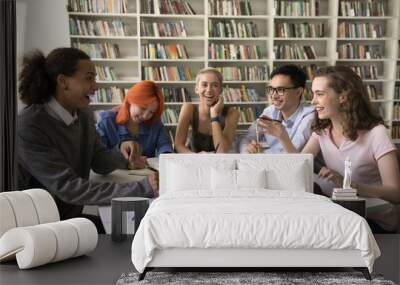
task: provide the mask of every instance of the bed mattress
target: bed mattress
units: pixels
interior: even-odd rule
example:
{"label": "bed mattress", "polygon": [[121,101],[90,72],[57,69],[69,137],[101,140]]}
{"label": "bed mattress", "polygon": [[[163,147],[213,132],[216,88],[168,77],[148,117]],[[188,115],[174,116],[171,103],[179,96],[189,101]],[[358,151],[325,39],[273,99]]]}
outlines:
{"label": "bed mattress", "polygon": [[250,249],[306,249],[359,250],[366,266],[371,271],[375,260],[380,254],[379,248],[365,219],[358,215],[334,203],[328,198],[310,193],[295,191],[285,191],[261,189],[249,189],[238,191],[221,191],[219,195],[196,191],[173,192],[167,193],[154,201],[147,212],[137,231],[132,244],[132,261],[136,269],[141,273],[152,258],[156,249],[188,248],[195,249],[243,248]]}

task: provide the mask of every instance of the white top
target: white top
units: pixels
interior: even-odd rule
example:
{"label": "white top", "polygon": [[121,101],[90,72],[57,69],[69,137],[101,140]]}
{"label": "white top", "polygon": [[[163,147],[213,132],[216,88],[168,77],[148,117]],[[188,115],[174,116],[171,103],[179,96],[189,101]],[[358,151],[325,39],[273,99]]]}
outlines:
{"label": "white top", "polygon": [[47,113],[56,119],[62,121],[68,126],[70,125],[78,119],[76,112],[73,117],[53,96],[50,101],[44,104],[44,107]]}

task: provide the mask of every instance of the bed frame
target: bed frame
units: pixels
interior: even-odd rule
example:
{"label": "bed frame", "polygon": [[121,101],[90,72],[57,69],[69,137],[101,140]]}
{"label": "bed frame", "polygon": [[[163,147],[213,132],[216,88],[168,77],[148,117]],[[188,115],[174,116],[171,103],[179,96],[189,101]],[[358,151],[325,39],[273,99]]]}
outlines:
{"label": "bed frame", "polygon": [[246,271],[246,269],[255,268],[303,268],[307,267],[312,268],[326,268],[349,267],[362,272],[367,281],[372,279],[359,250],[333,250],[311,249],[239,249],[235,248],[229,249],[189,249],[173,248],[171,249],[156,250],[152,260],[145,269],[139,276],[139,280],[143,280],[147,272],[157,268],[235,268],[239,271]]}
{"label": "bed frame", "polygon": [[[339,268],[349,267],[362,272],[367,281],[372,279],[359,250],[339,250],[317,249],[249,249],[227,248],[219,249],[212,248],[206,249],[186,248],[155,249],[153,259],[139,276],[139,280],[143,280],[147,272],[157,268],[235,268],[239,271],[245,271],[251,268]],[[189,159],[193,159],[193,154],[169,154],[160,156],[160,193],[166,192],[165,185],[168,178],[166,168],[167,160],[181,159],[185,156]],[[304,155],[300,154],[294,155],[279,155],[281,157],[289,157],[295,159],[302,159],[306,161],[308,167],[305,168],[305,174],[309,180],[309,186],[306,192],[312,192],[313,158],[311,155]],[[265,158],[276,159],[278,155],[261,154],[242,155],[236,154],[225,154],[224,157],[233,159],[250,157],[255,158]],[[196,160],[200,159],[209,164],[216,155],[196,154]]]}

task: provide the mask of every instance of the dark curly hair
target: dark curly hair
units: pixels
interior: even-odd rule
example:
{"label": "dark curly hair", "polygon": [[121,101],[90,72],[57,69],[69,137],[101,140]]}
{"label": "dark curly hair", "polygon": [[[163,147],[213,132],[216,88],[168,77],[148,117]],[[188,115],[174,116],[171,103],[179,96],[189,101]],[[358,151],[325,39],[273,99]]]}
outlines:
{"label": "dark curly hair", "polygon": [[58,75],[62,74],[68,76],[72,76],[77,70],[77,66],[80,60],[86,60],[91,58],[84,52],[75,48],[57,48],[50,52],[50,53],[46,58],[40,50],[33,51],[24,56],[22,66],[22,70],[19,75],[19,88],[20,98],[26,105],[41,104],[48,102],[55,93]]}
{"label": "dark curly hair", "polygon": [[[329,83],[329,87],[333,89],[338,94],[345,92],[347,92],[347,100],[340,105],[340,109],[339,111],[342,119],[343,131],[343,135],[354,141],[358,136],[357,130],[369,130],[379,124],[384,124],[384,120],[373,109],[361,78],[349,67],[345,66],[326,66],[318,69],[314,74],[314,80],[318,77],[324,77],[328,79]],[[312,130],[320,134],[321,131],[332,126],[331,120],[327,119],[319,119],[316,112],[314,123],[312,126]]]}

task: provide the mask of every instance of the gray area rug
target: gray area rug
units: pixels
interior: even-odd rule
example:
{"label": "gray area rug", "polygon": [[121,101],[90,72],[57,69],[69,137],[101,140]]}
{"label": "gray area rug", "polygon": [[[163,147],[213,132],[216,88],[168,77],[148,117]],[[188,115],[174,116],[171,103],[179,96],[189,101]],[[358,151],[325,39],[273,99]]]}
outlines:
{"label": "gray area rug", "polygon": [[160,285],[167,284],[176,285],[197,284],[230,285],[235,284],[239,285],[248,284],[268,284],[274,285],[281,284],[285,285],[300,284],[316,284],[333,285],[356,284],[396,285],[392,281],[384,280],[382,276],[372,275],[373,281],[366,280],[361,272],[148,272],[144,280],[138,281],[139,273],[132,273],[122,274],[116,284],[119,285],[136,285],[155,284]]}

